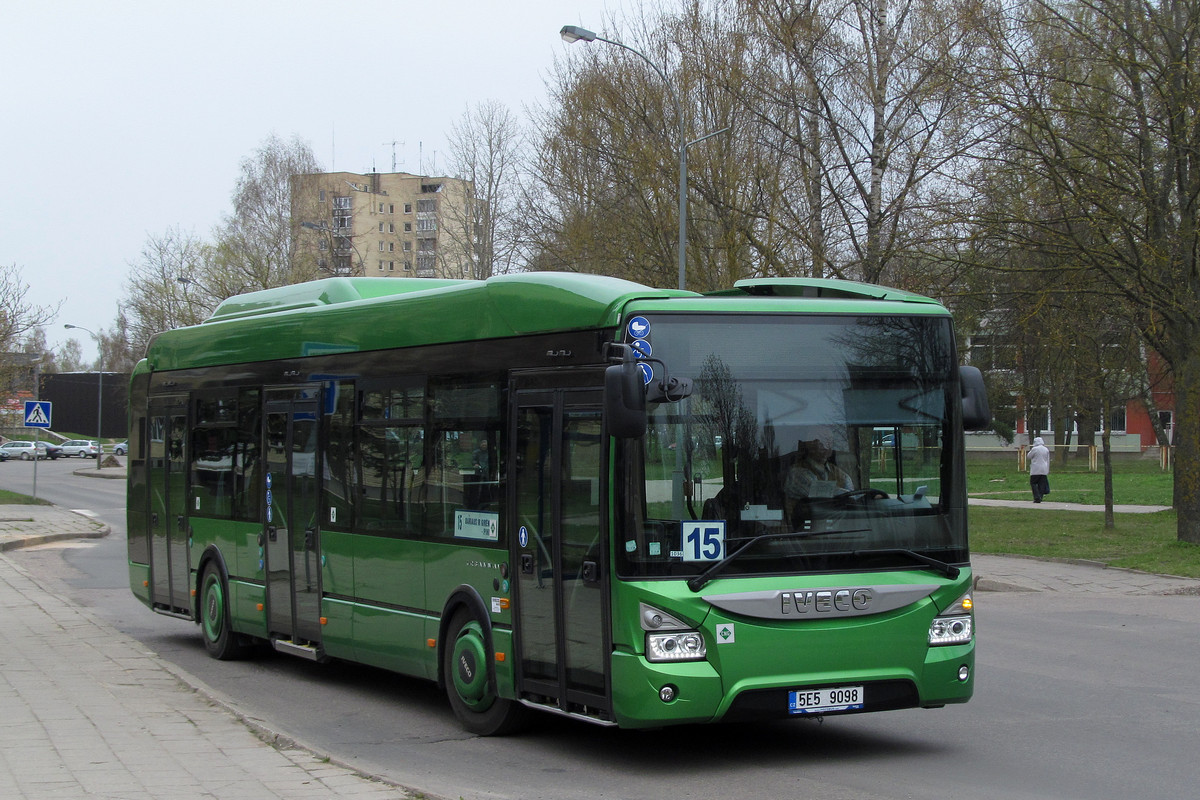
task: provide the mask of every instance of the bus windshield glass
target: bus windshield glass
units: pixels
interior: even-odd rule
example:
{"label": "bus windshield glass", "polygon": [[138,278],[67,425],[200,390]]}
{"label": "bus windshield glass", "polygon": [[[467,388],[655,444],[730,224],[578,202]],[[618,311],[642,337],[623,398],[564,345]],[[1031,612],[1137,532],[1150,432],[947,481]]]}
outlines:
{"label": "bus windshield glass", "polygon": [[647,314],[644,350],[652,351],[655,382],[666,375],[693,380],[691,396],[674,402],[650,402],[647,435],[624,445],[617,560],[619,573],[626,578],[698,576],[721,562],[721,576],[927,568],[929,563],[966,563],[965,489],[954,479],[963,454],[953,393],[957,388],[954,344],[950,320],[941,316],[774,315],[765,317]]}

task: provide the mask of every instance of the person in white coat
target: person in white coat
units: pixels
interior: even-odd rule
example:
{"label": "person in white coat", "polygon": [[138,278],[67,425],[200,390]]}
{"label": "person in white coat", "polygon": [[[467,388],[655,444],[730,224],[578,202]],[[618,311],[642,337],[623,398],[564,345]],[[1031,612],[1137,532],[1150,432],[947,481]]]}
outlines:
{"label": "person in white coat", "polygon": [[1048,449],[1045,445],[1042,437],[1034,437],[1033,444],[1028,453],[1028,460],[1030,476],[1030,483],[1035,503],[1040,503],[1045,495],[1051,493],[1048,478],[1050,466],[1050,454]]}

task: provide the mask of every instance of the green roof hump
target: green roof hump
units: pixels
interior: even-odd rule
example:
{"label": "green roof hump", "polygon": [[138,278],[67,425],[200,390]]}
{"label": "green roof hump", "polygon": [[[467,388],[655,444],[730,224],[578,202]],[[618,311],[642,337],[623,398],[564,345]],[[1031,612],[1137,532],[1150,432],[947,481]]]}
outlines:
{"label": "green roof hump", "polygon": [[602,276],[569,273],[541,272],[496,276],[485,281],[408,278],[334,278],[240,295],[224,301],[209,319],[200,325],[164,332],[153,340],[146,355],[154,371],[300,357],[322,353],[352,352],[514,336],[533,333],[611,327],[618,325],[623,306],[633,299],[674,296],[681,293],[654,289],[628,281]]}
{"label": "green roof hump", "polygon": [[743,294],[753,296],[796,297],[850,299],[872,299],[908,302],[937,303],[933,299],[903,290],[882,286],[838,279],[794,278],[756,278],[736,281],[732,291],[716,292],[712,294],[724,296]]}

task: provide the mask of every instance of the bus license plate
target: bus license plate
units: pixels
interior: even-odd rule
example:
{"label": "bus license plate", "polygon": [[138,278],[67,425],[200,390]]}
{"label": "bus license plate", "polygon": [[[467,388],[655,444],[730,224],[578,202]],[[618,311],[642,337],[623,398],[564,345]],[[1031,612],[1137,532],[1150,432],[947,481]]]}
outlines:
{"label": "bus license plate", "polygon": [[841,686],[789,691],[789,714],[807,714],[862,709],[864,704],[864,692],[862,686]]}

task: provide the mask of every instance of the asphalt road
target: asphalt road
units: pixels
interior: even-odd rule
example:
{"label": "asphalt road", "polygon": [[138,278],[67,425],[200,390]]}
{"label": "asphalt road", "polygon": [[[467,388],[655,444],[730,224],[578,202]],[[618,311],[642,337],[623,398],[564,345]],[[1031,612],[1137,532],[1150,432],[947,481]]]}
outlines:
{"label": "asphalt road", "polygon": [[[441,797],[594,800],[614,798],[804,798],[812,800],[870,800],[959,796],[979,800],[1135,798],[1149,800],[1194,796],[1200,773],[1193,737],[1200,728],[1200,703],[1190,681],[1200,657],[1200,597],[1156,597],[1067,596],[1044,592],[979,594],[977,601],[979,640],[975,699],[965,706],[794,722],[617,732],[546,716],[530,732],[506,739],[483,739],[463,733],[434,685],[340,662],[322,666],[268,652],[251,661],[224,663],[208,660],[193,624],[152,614],[133,599],[126,586],[122,483],[71,475],[84,461],[39,464],[38,494],[71,509],[90,509],[115,530],[108,539],[13,552],[29,569],[183,668],[250,715],[339,760]],[[29,463],[0,464],[0,487],[28,492]]]}

